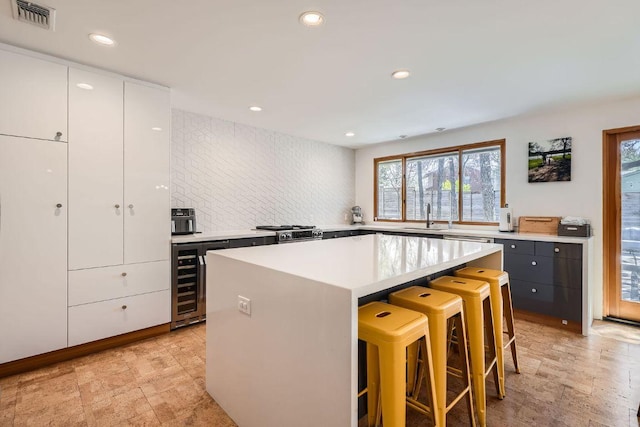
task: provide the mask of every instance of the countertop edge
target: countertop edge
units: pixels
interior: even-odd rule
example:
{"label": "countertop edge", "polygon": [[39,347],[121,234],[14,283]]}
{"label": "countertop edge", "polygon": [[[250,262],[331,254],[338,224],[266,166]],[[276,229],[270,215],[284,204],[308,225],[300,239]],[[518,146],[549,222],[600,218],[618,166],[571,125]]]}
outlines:
{"label": "countertop edge", "polygon": [[[346,225],[335,224],[319,226],[316,228],[326,231],[338,231],[361,230],[399,232],[417,234],[451,236],[460,238],[465,236],[474,237],[486,237],[498,239],[541,241],[584,244],[594,237],[576,237],[529,233],[503,232],[496,230],[485,230],[461,228],[446,229],[440,228],[422,228],[403,225],[381,225],[377,224],[353,225]],[[275,232],[248,229],[246,230],[233,230],[191,235],[173,235],[170,241],[174,244],[194,243],[220,240],[275,236]]]}

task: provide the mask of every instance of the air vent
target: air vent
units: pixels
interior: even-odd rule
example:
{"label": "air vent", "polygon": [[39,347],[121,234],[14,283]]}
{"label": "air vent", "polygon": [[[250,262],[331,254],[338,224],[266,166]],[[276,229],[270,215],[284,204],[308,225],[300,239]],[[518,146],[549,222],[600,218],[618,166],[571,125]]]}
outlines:
{"label": "air vent", "polygon": [[53,31],[55,30],[55,9],[45,6],[21,0],[11,0],[12,4],[14,19],[33,24],[42,28]]}

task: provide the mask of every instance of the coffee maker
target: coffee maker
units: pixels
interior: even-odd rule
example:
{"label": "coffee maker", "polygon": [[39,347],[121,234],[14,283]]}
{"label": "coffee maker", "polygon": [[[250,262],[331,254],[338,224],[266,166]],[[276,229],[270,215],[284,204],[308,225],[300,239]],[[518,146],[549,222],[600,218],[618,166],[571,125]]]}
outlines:
{"label": "coffee maker", "polygon": [[357,206],[355,206],[351,208],[352,214],[352,224],[364,224],[363,220],[362,211],[361,207]]}

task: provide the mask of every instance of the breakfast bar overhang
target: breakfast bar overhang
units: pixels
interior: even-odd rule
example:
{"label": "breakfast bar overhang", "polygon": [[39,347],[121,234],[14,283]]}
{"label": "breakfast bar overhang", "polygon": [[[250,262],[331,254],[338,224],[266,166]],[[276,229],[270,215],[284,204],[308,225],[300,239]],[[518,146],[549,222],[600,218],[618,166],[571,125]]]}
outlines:
{"label": "breakfast bar overhang", "polygon": [[208,392],[240,427],[357,426],[358,352],[358,306],[363,300],[384,298],[388,291],[419,280],[427,280],[464,264],[502,270],[502,245],[487,243],[375,234],[345,238],[207,252],[207,277],[206,387]]}

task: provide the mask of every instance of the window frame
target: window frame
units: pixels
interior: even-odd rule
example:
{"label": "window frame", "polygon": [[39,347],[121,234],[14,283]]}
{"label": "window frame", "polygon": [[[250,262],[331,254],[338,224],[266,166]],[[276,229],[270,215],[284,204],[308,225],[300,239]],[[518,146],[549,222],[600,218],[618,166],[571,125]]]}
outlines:
{"label": "window frame", "polygon": [[[421,223],[425,220],[406,220],[406,161],[413,158],[445,154],[457,154],[459,167],[458,170],[458,179],[461,184],[463,180],[462,156],[464,152],[489,147],[499,147],[500,155],[500,207],[504,207],[506,198],[506,184],[505,180],[506,162],[505,152],[506,150],[506,139],[494,140],[441,148],[417,152],[381,157],[373,159],[374,165],[374,222],[400,222]],[[378,205],[379,201],[378,188],[378,165],[381,163],[400,160],[402,166],[401,203],[401,219],[388,219],[378,218]],[[462,221],[463,197],[458,197],[458,219],[452,222],[453,224],[474,225],[498,225],[498,222],[471,221]],[[434,223],[446,223],[449,221],[439,220],[434,220]]]}

